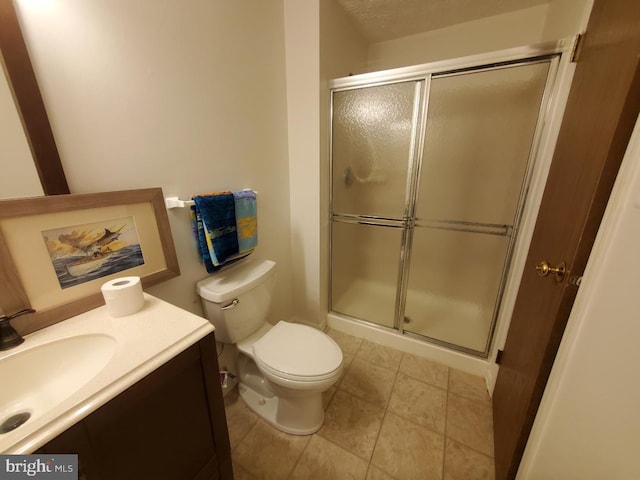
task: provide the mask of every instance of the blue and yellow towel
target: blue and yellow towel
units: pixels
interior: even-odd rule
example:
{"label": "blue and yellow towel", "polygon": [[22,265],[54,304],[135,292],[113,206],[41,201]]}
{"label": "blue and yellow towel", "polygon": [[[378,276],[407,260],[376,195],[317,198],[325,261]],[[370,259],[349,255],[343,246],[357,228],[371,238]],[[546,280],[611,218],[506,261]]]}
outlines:
{"label": "blue and yellow towel", "polygon": [[239,252],[240,254],[254,249],[257,244],[257,205],[255,192],[251,190],[244,190],[233,193],[235,204],[235,211]]}
{"label": "blue and yellow towel", "polygon": [[257,201],[255,192],[248,190],[236,192],[229,191],[193,196],[192,217],[200,255],[208,273],[212,273],[225,265],[243,258],[253,252],[257,244]]}

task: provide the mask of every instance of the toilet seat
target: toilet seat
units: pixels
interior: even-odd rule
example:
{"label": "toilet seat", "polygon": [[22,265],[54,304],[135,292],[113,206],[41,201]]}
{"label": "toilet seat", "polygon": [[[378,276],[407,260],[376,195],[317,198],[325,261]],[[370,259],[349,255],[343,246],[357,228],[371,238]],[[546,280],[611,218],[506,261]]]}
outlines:
{"label": "toilet seat", "polygon": [[341,349],[328,335],[310,326],[280,321],[263,336],[252,345],[254,359],[261,369],[283,379],[299,382],[316,382],[332,378],[340,372],[343,358]]}

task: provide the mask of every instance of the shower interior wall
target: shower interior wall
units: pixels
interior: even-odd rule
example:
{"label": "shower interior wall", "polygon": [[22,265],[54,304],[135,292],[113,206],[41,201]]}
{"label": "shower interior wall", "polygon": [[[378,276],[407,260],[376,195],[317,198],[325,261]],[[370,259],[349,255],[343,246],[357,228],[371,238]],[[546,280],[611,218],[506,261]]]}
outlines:
{"label": "shower interior wall", "polygon": [[[340,28],[349,28],[349,23],[342,20],[332,25],[330,15],[322,16],[321,29],[321,53],[321,79],[325,80],[354,73],[363,73],[377,70],[430,62],[447,58],[462,56],[570,37],[583,30],[592,4],[591,0],[570,0],[563,2],[552,2],[548,4],[506,14],[457,25],[437,31],[366,46],[366,60],[363,59],[362,44],[367,42],[360,38],[350,38],[358,47],[348,51],[347,57],[329,46],[322,34],[331,31],[334,37],[339,34]],[[373,328],[346,321],[333,314],[328,315],[329,325],[339,329],[444,362],[461,369],[486,376],[491,390],[494,371],[491,365],[497,348],[503,344],[508,326],[508,318],[510,311],[503,311],[497,327],[495,339],[488,361],[470,358],[434,345],[420,345],[411,339],[404,341],[385,335]],[[339,261],[355,263],[357,258],[376,248],[375,242],[385,242],[382,238],[368,240],[372,247],[342,252]],[[329,145],[329,109],[322,111],[321,145]],[[437,289],[437,285],[455,268],[450,265],[442,265],[439,274],[431,272],[429,281]],[[521,231],[532,230],[535,214],[531,215],[532,206],[528,205]],[[397,269],[397,262],[389,257],[378,263],[377,270]],[[321,161],[323,177],[328,176],[329,149],[322,151]],[[322,235],[328,245],[328,219],[324,216]],[[328,206],[328,184],[324,182],[322,206]],[[322,270],[328,265],[328,246],[323,250]],[[507,303],[515,300],[515,293],[513,288],[505,293]],[[533,181],[532,189],[537,188],[541,197],[543,183]],[[526,254],[528,243],[524,242],[516,256]],[[346,241],[352,245],[363,245],[358,237]],[[355,268],[349,269],[352,278],[362,273]],[[328,97],[322,101],[322,109],[328,104]],[[512,272],[512,277],[520,277],[517,269]],[[334,60],[342,68],[332,68]],[[328,52],[336,53],[336,58],[332,59]],[[481,37],[485,40],[478,42],[472,39]],[[342,278],[340,282],[349,282],[350,278]],[[388,281],[391,276],[387,274],[383,277]],[[568,84],[560,87],[567,90]],[[327,278],[325,270],[322,278]],[[395,289],[395,284],[388,287]]]}

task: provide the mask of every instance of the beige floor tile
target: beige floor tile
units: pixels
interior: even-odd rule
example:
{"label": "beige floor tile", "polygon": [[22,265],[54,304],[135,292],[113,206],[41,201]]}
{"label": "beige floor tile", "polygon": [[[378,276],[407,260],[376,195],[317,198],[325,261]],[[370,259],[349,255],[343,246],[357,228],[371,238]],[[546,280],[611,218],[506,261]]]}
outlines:
{"label": "beige floor tile", "polygon": [[471,400],[475,400],[483,403],[487,405],[491,405],[491,399],[488,393],[486,383],[484,378],[472,375],[468,373],[455,369],[450,369],[449,378],[449,391],[455,394]]}
{"label": "beige floor tile", "polygon": [[493,457],[493,436],[492,413],[491,406],[450,393],[448,398],[446,436],[464,445],[487,455]]}
{"label": "beige floor tile", "polygon": [[367,473],[366,480],[397,480],[380,469],[372,465],[370,465]]}
{"label": "beige floor tile", "polygon": [[444,466],[444,480],[495,480],[495,474],[494,459],[470,449],[448,438],[446,442]]}
{"label": "beige floor tile", "polygon": [[447,395],[446,391],[415,379],[399,372],[394,386],[388,408],[391,411],[405,418],[431,430],[444,434],[445,430]]}
{"label": "beige floor tile", "polygon": [[372,464],[399,479],[408,480],[442,479],[442,474],[444,447],[444,437],[421,426],[387,411],[372,459]]}
{"label": "beige floor tile", "polygon": [[410,376],[419,380],[444,389],[447,389],[448,382],[449,368],[446,366],[421,357],[408,354],[404,354],[400,366],[400,371]]}
{"label": "beige floor tile", "polygon": [[343,479],[364,480],[367,471],[368,463],[362,459],[329,441],[319,436],[314,435],[309,442],[290,477],[291,480],[317,480]]}
{"label": "beige floor tile", "polygon": [[225,408],[232,450],[234,478],[241,480],[278,479],[318,479],[327,480],[347,478],[373,480],[445,479],[450,480],[494,480],[492,408],[483,379],[420,357],[402,353],[329,328],[328,332],[343,349],[344,370],[340,381],[322,395],[326,412],[325,423],[317,434],[310,436],[287,435],[264,422],[247,407],[235,391],[225,397]]}
{"label": "beige floor tile", "polygon": [[258,416],[249,409],[240,397],[236,388],[225,397],[225,411],[231,447],[234,450],[258,420]]}
{"label": "beige floor tile", "polygon": [[343,352],[343,360],[342,371],[335,385],[337,386],[341,383],[353,360],[356,356],[354,355],[347,354]]}
{"label": "beige floor tile", "polygon": [[364,339],[357,337],[353,336],[334,329],[329,329],[326,333],[333,339],[337,342],[344,354],[355,355],[360,347]]}
{"label": "beige floor tile", "polygon": [[340,388],[361,398],[377,406],[384,408],[388,402],[396,375],[395,371],[381,367],[360,359],[356,357],[351,364],[340,385]]}
{"label": "beige floor tile", "polygon": [[263,479],[274,479],[279,480],[287,477],[292,471],[303,450],[309,441],[310,436],[297,436],[285,434],[270,426],[260,419],[234,451],[234,460],[254,476]]}
{"label": "beige floor tile", "polygon": [[360,399],[338,388],[326,412],[325,422],[318,434],[323,437],[345,448],[349,451],[367,460],[371,457],[384,415],[384,410]]}
{"label": "beige floor tile", "polygon": [[233,480],[256,480],[258,479],[254,476],[237,462],[233,462]]}
{"label": "beige floor tile", "polygon": [[323,407],[326,410],[334,395],[337,390],[337,386],[335,385],[328,390],[322,393]]}
{"label": "beige floor tile", "polygon": [[396,371],[398,370],[402,357],[402,352],[370,341],[364,340],[357,354],[357,358],[365,360],[382,367]]}

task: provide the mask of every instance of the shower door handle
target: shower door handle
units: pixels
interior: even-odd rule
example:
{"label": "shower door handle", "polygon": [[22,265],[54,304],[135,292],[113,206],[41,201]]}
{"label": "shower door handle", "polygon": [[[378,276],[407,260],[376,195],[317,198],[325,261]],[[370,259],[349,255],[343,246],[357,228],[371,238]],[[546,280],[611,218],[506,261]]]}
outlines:
{"label": "shower door handle", "polygon": [[553,268],[547,261],[542,261],[535,267],[539,276],[544,277],[548,276],[550,273],[554,275],[558,284],[563,280],[565,275],[567,272],[566,263],[563,261]]}

